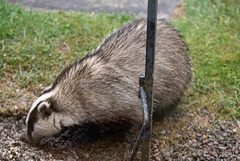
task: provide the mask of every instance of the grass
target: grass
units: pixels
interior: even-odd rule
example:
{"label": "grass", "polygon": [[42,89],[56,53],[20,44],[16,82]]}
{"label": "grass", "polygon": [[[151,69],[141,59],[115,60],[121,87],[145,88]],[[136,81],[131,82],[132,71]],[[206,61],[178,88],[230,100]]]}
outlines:
{"label": "grass", "polygon": [[[106,34],[121,26],[125,23],[135,18],[127,15],[93,14],[74,12],[48,12],[30,11],[24,10],[15,5],[0,1],[0,77],[3,79],[9,78],[14,80],[22,90],[28,88],[28,91],[35,91],[40,89],[39,84],[45,86],[53,82],[56,75],[61,71],[64,66],[81,57],[96,47],[102,40]],[[200,108],[206,108],[222,116],[240,118],[240,31],[240,27],[239,23],[240,19],[240,0],[214,0],[210,1],[186,0],[184,3],[185,13],[184,17],[173,21],[174,25],[181,31],[189,45],[190,51],[193,61],[193,65],[195,76],[192,89],[187,97],[188,102],[196,102],[193,107]],[[12,96],[12,88],[6,93],[0,93],[0,98],[6,98],[7,93]]]}
{"label": "grass", "polygon": [[226,115],[240,118],[240,23],[239,25],[240,17],[240,0],[227,0],[229,1],[221,0],[206,1],[192,0],[186,0],[183,7],[186,9],[185,16],[180,20],[174,22],[178,29],[182,31],[186,41],[189,45],[190,53],[192,57],[195,74],[195,79],[193,85],[193,90],[191,93],[191,99],[197,100],[196,107],[204,107],[211,108],[213,112],[218,112],[222,117],[224,113]]}
{"label": "grass", "polygon": [[46,84],[50,83],[63,67],[72,62],[73,60],[78,59],[98,46],[98,45],[110,31],[113,31],[113,29],[121,27],[125,22],[134,18],[127,15],[93,14],[73,12],[45,12],[27,11],[22,9],[18,6],[7,3],[4,1],[0,1],[0,68],[2,69],[0,72],[0,76],[4,77],[7,75],[14,77],[22,88],[31,86],[32,87],[41,83]]}

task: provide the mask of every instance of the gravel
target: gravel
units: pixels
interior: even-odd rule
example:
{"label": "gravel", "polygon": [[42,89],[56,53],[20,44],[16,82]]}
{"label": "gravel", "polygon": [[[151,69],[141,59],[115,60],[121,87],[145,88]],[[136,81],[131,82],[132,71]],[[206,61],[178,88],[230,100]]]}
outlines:
{"label": "gravel", "polygon": [[[161,159],[166,160],[176,159],[177,160],[219,160],[223,159],[228,160],[240,160],[240,138],[238,133],[234,132],[235,126],[233,126],[231,122],[227,121],[214,121],[214,129],[204,128],[200,128],[196,125],[192,127],[192,132],[182,132],[181,139],[175,141],[175,143],[166,149],[162,150],[161,155],[162,153]],[[222,127],[226,127],[223,130]]]}
{"label": "gravel", "polygon": [[[216,119],[214,115],[209,113],[205,110],[202,110],[197,113],[192,113],[189,111],[185,111],[180,113],[176,113],[155,124],[153,127],[151,160],[186,160],[188,161],[195,160],[240,161],[240,138],[238,126],[234,122]],[[4,116],[0,114],[0,132],[1,136],[0,143],[0,160],[17,160],[21,161],[30,160],[37,160],[41,161],[48,160],[125,160],[129,154],[133,144],[136,135],[118,136],[102,137],[98,140],[91,140],[87,139],[81,135],[80,140],[76,141],[76,133],[70,129],[66,130],[60,135],[50,138],[45,139],[38,145],[30,145],[20,140],[20,136],[25,125],[24,124],[26,113],[12,116]],[[139,160],[139,152],[137,157]]]}

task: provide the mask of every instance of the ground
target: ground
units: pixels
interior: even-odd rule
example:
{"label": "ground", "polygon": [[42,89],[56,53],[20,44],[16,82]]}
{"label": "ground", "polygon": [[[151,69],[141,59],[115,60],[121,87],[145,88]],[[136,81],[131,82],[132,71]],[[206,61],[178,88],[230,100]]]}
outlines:
{"label": "ground", "polygon": [[[195,103],[188,104],[186,105],[182,102],[174,112],[160,121],[155,122],[153,126],[152,142],[151,147],[152,151],[151,156],[151,160],[219,160],[240,161],[240,132],[238,127],[234,122],[215,118],[217,113],[210,112],[205,108],[196,110]],[[17,88],[17,92],[23,96],[19,100],[20,103],[9,100],[8,103],[13,102],[10,105],[16,108],[14,113],[7,113],[0,115],[0,129],[1,133],[0,148],[1,153],[0,160],[30,160],[110,160],[126,160],[133,146],[137,133],[133,133],[122,136],[112,136],[91,141],[87,141],[81,140],[76,142],[76,139],[67,131],[57,136],[43,140],[40,145],[30,145],[21,140],[20,137],[25,127],[24,121],[26,120],[27,111],[16,107],[31,105],[29,98],[36,98],[31,92]],[[0,82],[7,87],[14,86],[13,82],[4,81],[6,82]],[[139,155],[138,153],[137,160],[139,160]],[[5,89],[1,88],[1,92]]]}

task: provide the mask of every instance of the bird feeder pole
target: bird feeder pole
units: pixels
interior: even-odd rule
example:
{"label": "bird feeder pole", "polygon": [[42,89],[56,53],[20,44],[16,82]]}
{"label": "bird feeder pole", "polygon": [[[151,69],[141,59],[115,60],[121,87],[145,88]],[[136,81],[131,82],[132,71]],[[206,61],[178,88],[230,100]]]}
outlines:
{"label": "bird feeder pole", "polygon": [[143,75],[142,74],[139,78],[139,84],[140,88],[139,91],[142,101],[143,110],[144,116],[143,124],[137,139],[133,148],[131,154],[129,158],[130,161],[133,160],[140,145],[140,141],[142,143],[141,156],[141,160],[143,161],[147,161],[149,160],[150,152],[151,138],[152,124],[153,102],[153,95],[154,87],[153,89],[154,81],[154,77],[155,55],[155,46],[156,34],[157,18],[157,14],[158,0],[148,0],[148,6],[147,25],[147,29],[146,50],[146,57],[145,72],[145,76]]}

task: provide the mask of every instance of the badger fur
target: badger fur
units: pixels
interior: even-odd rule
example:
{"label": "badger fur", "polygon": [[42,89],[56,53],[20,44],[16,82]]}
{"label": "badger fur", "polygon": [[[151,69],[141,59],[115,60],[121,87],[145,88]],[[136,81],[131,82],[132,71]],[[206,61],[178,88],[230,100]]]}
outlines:
{"label": "badger fur", "polygon": [[[140,74],[144,74],[145,68],[146,42],[146,19],[140,19],[129,23],[121,28],[120,30],[113,33],[102,43],[94,53],[90,53],[80,60],[77,61],[63,70],[57,77],[53,85],[46,88],[36,101],[33,104],[26,118],[26,127],[27,125],[26,136],[27,140],[35,142],[39,141],[41,138],[51,136],[58,133],[65,127],[77,125],[81,126],[89,123],[99,126],[110,124],[115,128],[122,125],[127,125],[136,126],[141,125],[143,117],[141,105],[141,99],[138,98],[139,87],[138,80]],[[178,31],[164,20],[158,20],[157,25],[155,67],[154,104],[154,112],[169,108],[177,103],[182,96],[188,85],[191,80],[192,74],[190,60],[187,47]]]}

